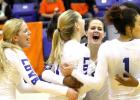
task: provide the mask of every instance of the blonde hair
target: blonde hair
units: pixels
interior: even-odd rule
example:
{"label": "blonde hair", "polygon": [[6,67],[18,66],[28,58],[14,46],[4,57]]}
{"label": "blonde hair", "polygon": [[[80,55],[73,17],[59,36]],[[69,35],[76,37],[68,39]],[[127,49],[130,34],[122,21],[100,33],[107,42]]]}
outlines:
{"label": "blonde hair", "polygon": [[50,55],[48,59],[47,63],[50,64],[54,63],[55,59],[55,56],[54,55],[56,47],[58,43],[58,35],[56,31],[57,31],[56,29],[53,35],[52,42],[52,46]]}
{"label": "blonde hair", "polygon": [[22,23],[23,25],[24,20],[20,19],[18,19],[14,18],[16,19],[11,19],[7,21],[6,22],[4,25],[2,31],[3,29],[3,40],[7,42],[12,42],[12,37],[18,34],[21,29]]}
{"label": "blonde hair", "polygon": [[5,55],[4,51],[6,48],[10,48],[14,50],[14,48],[21,49],[19,46],[13,44],[12,41],[13,36],[17,35],[17,33],[18,35],[21,28],[21,26],[24,21],[21,19],[11,19],[7,21],[6,22],[3,27],[2,29],[3,33],[3,41],[0,42],[0,73],[5,72],[9,73],[8,72],[8,70],[13,70],[11,69],[15,67],[10,67],[13,66],[12,63],[9,62]]}
{"label": "blonde hair", "polygon": [[79,14],[77,11],[72,10],[68,10],[64,12],[59,16],[57,25],[57,29],[54,33],[54,35],[52,41],[52,49],[51,54],[48,60],[48,63],[54,63],[54,61],[57,61],[59,65],[61,62],[61,57],[63,46],[66,41],[70,40],[75,32],[75,23],[78,22]]}

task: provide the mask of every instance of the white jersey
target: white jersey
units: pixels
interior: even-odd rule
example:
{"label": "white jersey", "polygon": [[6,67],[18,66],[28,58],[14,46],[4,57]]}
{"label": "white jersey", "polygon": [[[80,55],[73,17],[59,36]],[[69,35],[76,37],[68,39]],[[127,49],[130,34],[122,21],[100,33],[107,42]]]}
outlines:
{"label": "white jersey", "polygon": [[[86,100],[94,100],[92,99],[97,100],[108,100],[108,80],[105,80],[103,87],[98,91],[94,90],[94,89],[88,92],[87,93],[85,98],[83,99]],[[94,76],[96,66],[95,68],[93,67],[91,67],[93,68],[91,74],[91,76],[95,77]],[[87,43],[83,43],[83,45],[87,46]],[[92,65],[92,64],[91,63],[91,65]]]}
{"label": "white jersey", "polygon": [[88,82],[87,85],[88,86],[98,90],[99,89],[101,88],[107,76],[106,77],[106,73],[108,73],[109,79],[109,100],[140,100],[140,87],[130,87],[120,86],[118,82],[115,79],[115,75],[118,74],[123,74],[126,70],[139,80],[140,78],[140,40],[138,39],[133,40],[128,42],[120,42],[119,40],[115,39],[114,40],[103,43],[100,47],[98,53],[98,60],[97,67],[95,71],[95,77],[86,77],[81,75],[75,71],[73,72],[73,76],[74,74],[76,78],[83,82],[85,81]]}
{"label": "white jersey", "polygon": [[[89,66],[90,60],[90,52],[88,48],[78,42],[79,41],[73,40],[71,40],[67,42],[64,45],[64,47],[62,53],[62,63],[66,63],[71,64],[74,66],[74,70],[75,69],[86,75],[88,74],[92,74],[90,73],[94,71],[91,70],[95,68],[89,68],[91,67],[95,67],[93,66]],[[48,75],[52,78],[46,77],[45,80],[55,83],[63,84],[62,83],[63,83],[61,78],[59,76],[63,77],[61,71],[60,73],[60,69],[57,63],[53,65],[53,66],[55,70],[54,73],[55,71],[56,76],[53,75],[52,73],[52,76],[54,76],[54,77],[52,77],[51,76],[49,73]],[[58,96],[50,97],[50,100],[67,100],[67,98],[65,97],[63,97],[59,95]],[[84,95],[82,95],[86,92],[83,93],[83,91],[81,95],[80,95],[78,100],[84,99],[83,98]],[[46,72],[46,74],[51,72],[48,72],[50,71]],[[53,78],[56,77],[57,77],[59,78],[55,78],[55,79]],[[81,91],[80,89],[79,92]],[[61,79],[61,82],[60,81]]]}
{"label": "white jersey", "polygon": [[65,63],[72,64],[74,68],[75,69],[76,69],[81,72],[85,74],[85,75],[90,74],[90,71],[88,70],[90,66],[89,67],[90,61],[90,52],[88,48],[78,42],[79,41],[73,40],[72,40],[68,41],[68,42],[64,44],[64,47],[62,55],[62,61],[60,62]]}
{"label": "white jersey", "polygon": [[[8,48],[4,50],[6,57],[12,64],[14,68],[11,68],[7,69],[4,73],[0,75],[0,100],[16,100],[15,94],[16,92],[16,88],[21,89],[22,89],[21,85],[20,84],[23,79],[27,82],[27,86],[29,85],[31,90],[29,91],[35,92],[35,90],[39,92],[45,92],[49,93],[62,95],[66,95],[68,88],[63,86],[60,86],[56,85],[41,81],[37,75],[32,68],[31,64],[29,63],[28,59],[22,50],[14,49],[15,50],[11,49]],[[24,86],[22,87],[26,87],[26,88],[28,87]],[[26,85],[25,83],[24,85]],[[24,90],[26,90],[25,88]]]}

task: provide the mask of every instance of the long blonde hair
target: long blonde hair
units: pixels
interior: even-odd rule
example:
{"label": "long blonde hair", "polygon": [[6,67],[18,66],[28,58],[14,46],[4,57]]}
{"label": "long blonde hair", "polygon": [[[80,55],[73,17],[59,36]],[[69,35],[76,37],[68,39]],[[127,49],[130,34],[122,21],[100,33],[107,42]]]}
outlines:
{"label": "long blonde hair", "polygon": [[57,28],[55,32],[54,31],[54,35],[52,41],[52,48],[50,56],[48,60],[48,63],[54,63],[54,61],[57,61],[59,65],[61,63],[61,59],[62,51],[64,43],[71,39],[73,35],[75,32],[75,23],[79,21],[78,20],[79,16],[77,12],[73,10],[68,10],[64,12],[59,16],[57,26]]}
{"label": "long blonde hair", "polygon": [[8,72],[6,71],[12,69],[11,65],[12,67],[12,65],[7,59],[5,55],[4,51],[6,48],[10,48],[14,50],[14,48],[21,49],[19,46],[13,44],[12,40],[13,36],[17,35],[17,33],[18,35],[21,28],[21,26],[24,21],[21,19],[11,19],[7,21],[6,22],[3,27],[2,29],[3,33],[3,39],[0,43],[0,70],[1,74],[3,72]]}

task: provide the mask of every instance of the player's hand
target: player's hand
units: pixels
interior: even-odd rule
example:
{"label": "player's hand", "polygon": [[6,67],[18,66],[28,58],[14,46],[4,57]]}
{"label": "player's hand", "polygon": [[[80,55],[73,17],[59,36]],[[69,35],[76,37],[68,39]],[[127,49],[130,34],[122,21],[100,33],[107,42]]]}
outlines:
{"label": "player's hand", "polygon": [[83,86],[83,83],[79,81],[75,78],[72,76],[68,76],[64,78],[63,83],[65,85],[69,87],[75,89],[73,90],[79,91],[77,90]]}
{"label": "player's hand", "polygon": [[71,88],[69,88],[67,94],[68,100],[77,100],[78,96],[78,92]]}
{"label": "player's hand", "polygon": [[70,76],[73,70],[73,66],[69,64],[63,63],[65,64],[61,64],[60,68],[61,72],[64,76]]}
{"label": "player's hand", "polygon": [[118,84],[121,85],[131,87],[137,87],[139,85],[139,81],[129,73],[126,72],[122,75],[124,76],[122,76],[118,74],[116,74],[115,79],[116,80],[120,83]]}

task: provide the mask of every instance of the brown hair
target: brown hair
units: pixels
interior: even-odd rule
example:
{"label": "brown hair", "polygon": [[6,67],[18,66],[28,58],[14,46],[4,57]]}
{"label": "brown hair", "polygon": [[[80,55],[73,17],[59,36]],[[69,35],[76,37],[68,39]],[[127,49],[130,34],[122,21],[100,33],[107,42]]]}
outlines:
{"label": "brown hair", "polygon": [[134,9],[130,8],[120,9],[120,7],[118,6],[112,6],[112,8],[107,11],[105,16],[107,20],[108,19],[111,23],[113,23],[115,27],[118,31],[121,35],[122,34],[126,35],[126,29],[125,31],[126,26],[130,26],[132,29],[135,25],[135,23],[136,19],[135,19],[138,14],[138,12]]}

